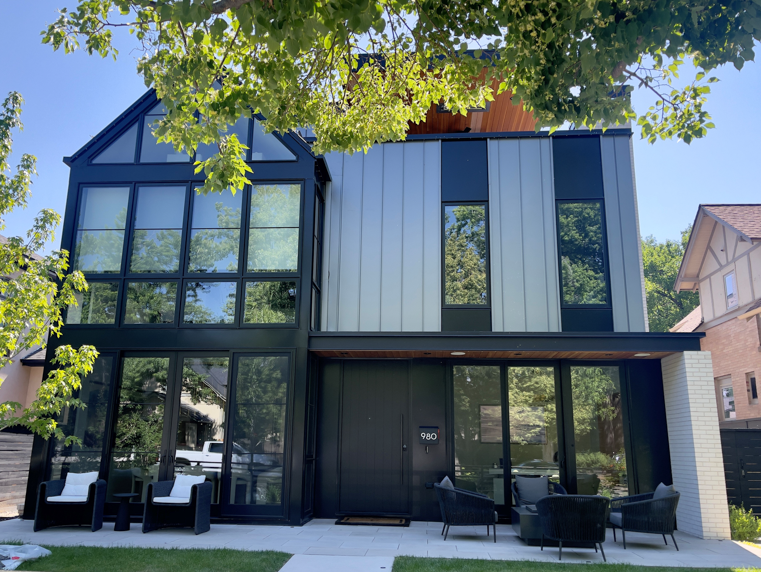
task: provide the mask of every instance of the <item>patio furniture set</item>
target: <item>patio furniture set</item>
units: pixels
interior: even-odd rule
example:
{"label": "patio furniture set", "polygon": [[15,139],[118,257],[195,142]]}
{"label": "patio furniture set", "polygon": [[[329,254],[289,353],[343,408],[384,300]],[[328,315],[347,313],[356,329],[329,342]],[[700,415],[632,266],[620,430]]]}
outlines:
{"label": "patio furniture set", "polygon": [[[107,487],[106,481],[98,478],[98,473],[70,473],[65,478],[41,483],[39,487],[34,525],[34,532],[53,526],[68,525],[90,525],[92,532],[102,529]],[[210,513],[213,484],[205,481],[205,476],[177,475],[173,481],[161,481],[148,484],[141,532],[146,533],[160,528],[192,527],[197,535],[210,530]],[[130,529],[130,500],[138,495],[134,493],[122,493],[112,495],[120,501],[114,531],[125,531]]]}
{"label": "patio furniture set", "polygon": [[[626,531],[662,535],[667,546],[666,535],[670,535],[678,552],[679,548],[673,534],[675,528],[676,510],[680,495],[673,487],[660,483],[654,492],[611,499],[597,495],[569,495],[562,486],[549,480],[546,476],[517,476],[511,487],[515,504],[512,508],[512,526],[519,537],[531,545],[557,544],[561,561],[564,542],[567,547],[599,548],[604,561],[607,561],[602,545],[606,538],[606,528],[612,528],[615,542],[617,529],[621,530],[624,549],[626,548]],[[487,526],[487,537],[497,518],[493,500],[486,495],[454,487],[446,476],[442,483],[434,485],[438,499],[444,524],[442,532],[446,541],[450,526]],[[496,543],[496,526],[494,533]]]}

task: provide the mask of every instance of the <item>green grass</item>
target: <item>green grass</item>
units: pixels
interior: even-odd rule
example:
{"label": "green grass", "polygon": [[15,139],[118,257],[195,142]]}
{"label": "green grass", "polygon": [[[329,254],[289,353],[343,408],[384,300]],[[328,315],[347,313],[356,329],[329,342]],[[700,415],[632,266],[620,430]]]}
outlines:
{"label": "green grass", "polygon": [[[507,561],[434,558],[426,558],[404,556],[395,558],[392,572],[578,572],[582,569],[578,563],[569,564],[549,562]],[[605,564],[601,562],[597,564],[588,564],[584,566],[585,571],[590,566],[596,566],[607,572],[688,572],[699,571],[704,572],[708,570],[712,572],[738,572],[742,570],[759,572],[759,569],[719,568],[659,567],[649,567],[624,564]]]}
{"label": "green grass", "polygon": [[64,546],[45,546],[53,553],[51,556],[23,563],[17,570],[45,572],[195,572],[278,572],[291,557],[290,554],[272,551],[261,551],[257,552],[226,549],[165,549],[143,548],[115,548]]}

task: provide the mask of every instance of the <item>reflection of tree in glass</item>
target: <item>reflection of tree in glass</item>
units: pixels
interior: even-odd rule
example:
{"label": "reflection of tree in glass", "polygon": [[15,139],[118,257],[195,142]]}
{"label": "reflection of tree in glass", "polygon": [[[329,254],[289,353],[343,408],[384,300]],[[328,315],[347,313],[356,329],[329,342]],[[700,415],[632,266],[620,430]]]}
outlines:
{"label": "reflection of tree in glass", "polygon": [[246,288],[244,323],[295,323],[296,282],[248,282]]}
{"label": "reflection of tree in glass", "polygon": [[177,283],[132,282],[127,285],[127,302],[125,310],[125,322],[137,324],[144,323],[171,323],[174,321]]}
{"label": "reflection of tree in glass", "polygon": [[[219,323],[230,324],[234,322],[236,295],[236,283],[224,282],[190,282],[186,284],[184,315],[183,322],[188,323],[200,324]],[[223,304],[219,307],[208,305],[215,301],[207,295],[215,290],[224,288],[228,290]]]}
{"label": "reflection of tree in glass", "polygon": [[72,267],[76,270],[80,270],[84,272],[118,272],[121,267],[122,252],[125,234],[124,230],[126,222],[127,208],[123,207],[117,215],[113,225],[108,224],[104,225],[107,230],[85,230],[77,232],[77,242],[75,246]]}
{"label": "reflection of tree in glass", "polygon": [[481,205],[463,205],[454,207],[446,207],[444,216],[445,262],[445,304],[486,304],[486,234],[485,207]]}
{"label": "reflection of tree in glass", "polygon": [[300,185],[255,185],[252,190],[250,222],[248,269],[252,271],[273,271],[288,272],[297,270],[298,240],[298,231],[300,216]]}
{"label": "reflection of tree in glass", "polygon": [[78,306],[69,306],[67,311],[66,324],[113,324],[115,320],[118,294],[118,283],[104,282],[90,281],[88,291],[75,294]]}
{"label": "reflection of tree in glass", "polygon": [[617,408],[613,407],[611,399],[614,395],[620,395],[617,380],[618,367],[571,367],[571,379],[573,402],[574,429],[577,436],[589,434],[598,427],[598,420],[607,421],[614,419],[617,413]]}
{"label": "reflection of tree in glass", "polygon": [[224,372],[224,379],[226,383],[226,373],[228,365],[228,358],[188,358],[183,361],[182,386],[182,393],[188,395],[192,404],[196,405],[202,403],[224,408],[226,397],[208,381],[215,370]]}
{"label": "reflection of tree in glass", "polygon": [[177,272],[179,268],[179,256],[182,230],[153,230],[135,229],[134,234],[130,266],[131,272]]}
{"label": "reflection of tree in glass", "polygon": [[215,206],[217,213],[217,228],[210,228],[193,230],[191,237],[189,265],[189,272],[236,272],[238,268],[238,257],[241,221],[241,208],[226,207],[223,202],[216,202]]}
{"label": "reflection of tree in glass", "polygon": [[510,367],[508,371],[508,387],[510,422],[510,435],[512,443],[522,445],[544,441],[548,443],[555,443],[556,428],[556,409],[554,368],[542,367]]}
{"label": "reflection of tree in glass", "polygon": [[606,304],[607,294],[604,270],[605,265],[603,247],[601,204],[596,202],[587,203],[562,203],[558,205],[563,294],[563,301],[567,304]]}

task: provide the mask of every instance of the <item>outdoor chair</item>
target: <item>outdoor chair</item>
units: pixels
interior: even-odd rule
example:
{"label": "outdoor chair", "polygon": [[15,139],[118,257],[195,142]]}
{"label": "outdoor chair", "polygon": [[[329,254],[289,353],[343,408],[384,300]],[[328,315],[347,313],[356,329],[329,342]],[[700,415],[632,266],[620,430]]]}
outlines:
{"label": "outdoor chair", "polygon": [[598,544],[604,561],[607,562],[602,545],[606,538],[606,520],[609,509],[609,499],[601,496],[573,495],[553,495],[538,499],[536,506],[542,528],[541,550],[543,550],[545,539],[557,541],[559,546],[559,560],[562,560],[562,552],[563,542],[572,543],[576,547],[594,547],[596,552]]}
{"label": "outdoor chair", "polygon": [[98,479],[98,472],[84,473],[73,473],[69,472],[65,479],[54,480],[41,483],[38,488],[37,503],[33,530],[36,532],[54,526],[77,525],[90,525],[92,532],[102,529],[106,492],[106,481]]}
{"label": "outdoor chair", "polygon": [[213,484],[205,481],[205,476],[177,475],[174,481],[161,481],[148,484],[147,496],[145,504],[142,528],[143,533],[169,527],[192,527],[197,535],[210,530],[210,512]]}
{"label": "outdoor chair", "polygon": [[434,487],[437,495],[444,525],[442,531],[446,541],[450,526],[476,526],[487,525],[487,536],[489,536],[489,527],[494,526],[494,540],[496,544],[496,525],[497,515],[494,500],[482,494],[453,487],[435,483]]}
{"label": "outdoor chair", "polygon": [[676,512],[680,495],[672,486],[666,486],[660,483],[654,492],[612,499],[609,520],[616,542],[616,529],[621,529],[624,549],[626,548],[625,531],[662,535],[667,546],[666,534],[670,535],[677,551],[679,550],[673,534],[675,528]]}
{"label": "outdoor chair", "polygon": [[535,477],[519,475],[516,475],[515,480],[511,485],[512,494],[515,502],[515,506],[518,507],[536,504],[536,501],[545,496],[555,494],[566,495],[567,491],[559,484],[549,481],[548,477],[544,476]]}

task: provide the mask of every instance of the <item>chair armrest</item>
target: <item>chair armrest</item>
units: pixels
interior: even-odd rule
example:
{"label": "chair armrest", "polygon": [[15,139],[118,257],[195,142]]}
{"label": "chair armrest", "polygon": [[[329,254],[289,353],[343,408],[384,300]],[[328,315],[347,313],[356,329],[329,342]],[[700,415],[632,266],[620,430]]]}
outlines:
{"label": "chair armrest", "polygon": [[650,492],[641,494],[615,498],[611,499],[611,510],[620,510],[624,505],[651,500],[654,493]]}
{"label": "chair armrest", "polygon": [[552,486],[553,490],[553,494],[559,494],[566,495],[568,494],[565,488],[561,485],[557,483],[551,482],[550,483],[551,487]]}
{"label": "chair armrest", "polygon": [[191,490],[191,495],[190,499],[191,505],[195,499],[199,503],[205,503],[210,504],[213,490],[213,486],[211,482],[205,481],[205,482],[192,485]]}
{"label": "chair armrest", "polygon": [[104,502],[105,500],[107,485],[106,481],[102,479],[98,479],[98,480],[90,484],[88,490],[88,501],[94,498],[98,502]]}
{"label": "chair armrest", "polygon": [[485,498],[489,498],[488,495],[474,491],[469,490],[455,487],[454,489],[457,493],[458,492],[466,493],[473,496],[479,496]]}
{"label": "chair armrest", "polygon": [[44,482],[39,485],[39,496],[46,500],[50,497],[55,496],[60,496],[62,492],[65,485],[65,479],[56,480],[48,481]]}
{"label": "chair armrest", "polygon": [[622,522],[623,527],[663,533],[669,533],[673,531],[676,514],[676,510],[680,495],[677,493],[660,498],[629,503],[621,506]]}
{"label": "chair armrest", "polygon": [[147,495],[147,499],[152,500],[156,497],[162,497],[169,496],[175,481],[159,481],[157,482],[153,482],[148,484]]}

